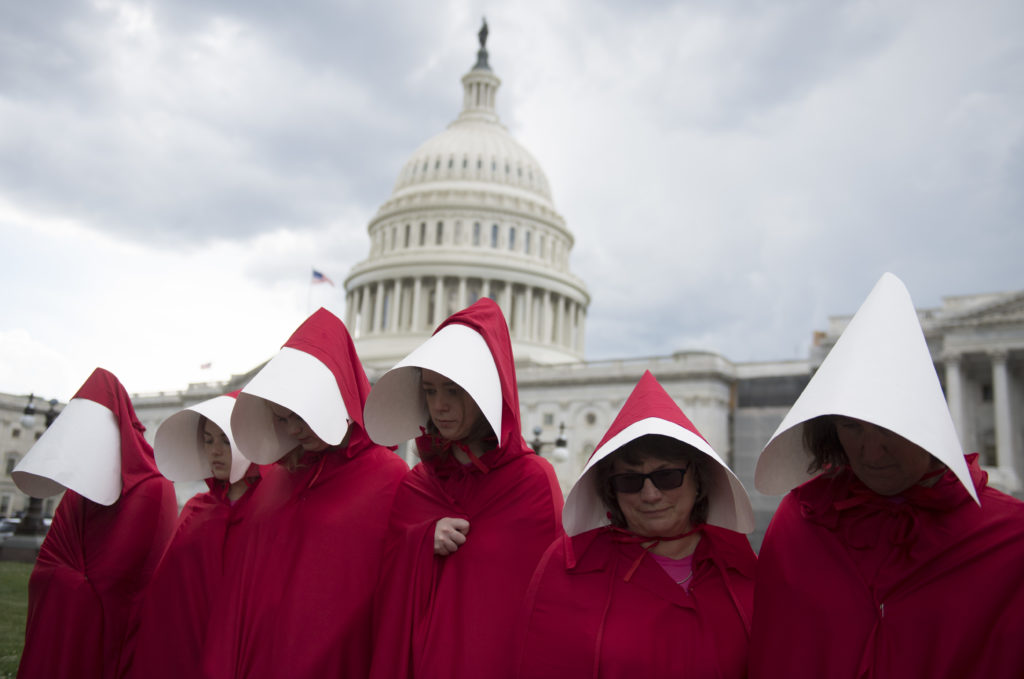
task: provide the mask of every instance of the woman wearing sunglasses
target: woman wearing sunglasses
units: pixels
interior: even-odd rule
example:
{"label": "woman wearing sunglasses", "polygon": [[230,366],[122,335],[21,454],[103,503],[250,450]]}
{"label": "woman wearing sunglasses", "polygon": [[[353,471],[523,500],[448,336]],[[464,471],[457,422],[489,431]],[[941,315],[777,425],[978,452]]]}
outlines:
{"label": "woman wearing sunglasses", "polygon": [[518,677],[527,678],[672,676],[744,678],[756,559],[745,535],[755,527],[751,505],[743,486],[649,371],[645,372],[568,495],[562,517],[566,535],[551,545],[539,564],[528,592],[518,656]]}

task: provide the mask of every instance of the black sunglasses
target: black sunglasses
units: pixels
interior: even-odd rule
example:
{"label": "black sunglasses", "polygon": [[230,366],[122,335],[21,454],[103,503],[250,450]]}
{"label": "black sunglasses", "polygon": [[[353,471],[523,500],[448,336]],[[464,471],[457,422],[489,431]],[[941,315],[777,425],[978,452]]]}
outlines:
{"label": "black sunglasses", "polygon": [[645,480],[649,478],[657,490],[671,490],[681,486],[688,468],[671,468],[657,470],[646,474],[636,473],[624,473],[612,475],[610,480],[613,491],[622,493],[636,493],[642,490]]}

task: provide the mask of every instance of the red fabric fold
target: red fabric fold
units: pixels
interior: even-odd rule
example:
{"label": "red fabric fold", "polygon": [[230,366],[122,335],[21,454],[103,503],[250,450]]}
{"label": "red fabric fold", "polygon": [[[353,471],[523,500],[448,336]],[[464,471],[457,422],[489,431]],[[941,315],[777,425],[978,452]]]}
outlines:
{"label": "red fabric fold", "polygon": [[[377,679],[425,678],[466,679],[511,677],[514,641],[509,626],[518,614],[534,567],[547,546],[561,533],[560,519],[562,499],[553,468],[547,461],[531,452],[522,437],[511,344],[500,308],[487,298],[448,319],[441,327],[460,322],[479,332],[487,342],[498,369],[503,401],[502,428],[497,446],[465,466],[451,454],[431,455],[407,474],[396,495],[388,529],[385,556],[374,604],[374,656],[371,676]],[[434,555],[433,539],[436,521],[447,516],[467,519],[471,526],[466,541],[454,554],[444,557]]]}
{"label": "red fabric fold", "polygon": [[369,673],[372,593],[380,568],[387,518],[395,491],[409,467],[393,452],[370,441],[360,422],[369,385],[347,330],[338,318],[321,308],[291,336],[286,346],[310,353],[332,370],[352,422],[347,444],[304,456],[298,469],[266,478],[255,491],[253,515],[229,535],[223,575],[214,599],[203,660],[205,678],[362,677]]}
{"label": "red fabric fold", "polygon": [[[571,547],[563,540],[554,541],[537,567],[529,588],[520,625],[522,632],[516,661],[517,677],[524,679],[569,679],[654,677],[737,678],[746,676],[747,629],[745,622],[751,614],[756,559],[745,536],[716,526],[701,526],[702,537],[695,552],[690,594],[674,582],[637,541],[623,539],[610,527],[597,528],[571,538]],[[576,554],[575,566],[566,567],[566,550],[571,548]],[[634,573],[627,580],[626,575],[636,564]]]}
{"label": "red fabric fold", "polygon": [[[467,678],[508,676],[512,660],[512,636],[508,624],[518,613],[532,572],[543,551],[560,532],[561,496],[550,464],[533,455],[520,457],[484,475],[470,465],[465,473],[440,480],[429,465],[420,464],[410,471],[395,497],[375,607],[375,624],[373,676],[379,679],[409,677]],[[465,544],[448,557],[435,556],[433,540],[436,522],[445,516],[468,519],[471,527]]]}
{"label": "red fabric fold", "polygon": [[207,478],[209,492],[197,494],[186,503],[179,517],[173,539],[162,557],[151,582],[141,601],[133,629],[133,657],[123,664],[122,677],[129,679],[176,679],[201,676],[203,651],[206,641],[211,600],[222,575],[229,532],[246,520],[254,506],[252,500],[263,474],[274,475],[285,470],[272,466],[261,468],[253,463],[245,475],[248,490],[232,505],[227,498],[228,483]]}
{"label": "red fabric fold", "polygon": [[116,377],[104,369],[96,369],[74,398],[88,398],[110,409],[116,415],[121,435],[121,461],[122,493],[110,507],[97,504],[68,489],[60,502],[30,578],[26,639],[17,676],[24,678],[116,678],[122,655],[131,655],[131,642],[125,640],[129,622],[140,593],[145,589],[172,534],[177,511],[173,485],[156,471],[152,449],[143,437],[144,427],[140,424],[125,390]]}
{"label": "red fabric fold", "polygon": [[977,507],[953,473],[947,471],[932,488],[917,485],[895,499],[872,494],[846,469],[834,477],[817,477],[788,493],[772,520],[761,549],[751,642],[751,678],[865,677],[903,679],[1006,678],[1024,676],[1024,647],[1019,642],[1019,630],[1024,628],[1024,591],[1019,582],[1024,566],[1024,504],[989,487],[975,455],[969,455],[969,469],[982,505]]}

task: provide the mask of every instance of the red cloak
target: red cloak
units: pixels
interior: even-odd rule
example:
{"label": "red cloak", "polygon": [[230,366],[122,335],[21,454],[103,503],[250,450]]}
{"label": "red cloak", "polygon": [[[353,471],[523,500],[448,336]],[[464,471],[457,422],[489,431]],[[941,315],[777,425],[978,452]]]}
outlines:
{"label": "red cloak", "polygon": [[177,511],[173,485],[156,470],[153,454],[125,390],[114,375],[98,367],[74,397],[91,400],[113,411],[120,429],[122,490],[119,499],[108,507],[89,500],[69,488],[58,507],[30,578],[26,639],[18,673],[21,678],[59,678],[94,679],[116,677],[121,656],[130,653],[124,638],[137,596],[144,590],[171,536]]}
{"label": "red cloak", "polygon": [[989,487],[975,455],[969,455],[969,471],[982,506],[975,504],[953,472],[947,470],[933,487],[914,486],[896,500],[872,493],[847,469],[834,478],[818,476],[785,496],[769,527],[760,552],[750,653],[750,676],[756,679],[776,677],[912,679],[1017,678],[1024,676],[1024,647],[1019,638],[1024,625],[1024,589],[1019,582],[1024,571],[1024,504]]}
{"label": "red cloak", "polygon": [[312,355],[333,372],[350,419],[348,444],[306,455],[299,469],[263,480],[253,501],[257,506],[245,529],[233,532],[225,563],[225,574],[213,605],[203,665],[205,676],[220,679],[240,677],[292,678],[361,677],[369,672],[371,597],[378,573],[388,515],[394,493],[408,467],[395,453],[370,441],[362,425],[363,406],[370,387],[347,330],[339,319],[322,309],[309,318],[284,345]]}
{"label": "red cloak", "polygon": [[260,468],[252,464],[246,474],[247,491],[233,504],[227,500],[228,483],[208,479],[209,492],[197,494],[186,503],[179,517],[174,536],[163,556],[141,601],[133,633],[134,649],[132,659],[122,663],[122,677],[144,679],[176,679],[200,676],[213,588],[221,579],[229,533],[246,519],[253,507],[252,499],[261,480],[261,474],[284,473],[277,467]]}
{"label": "red cloak", "polygon": [[[561,532],[561,495],[552,466],[528,448],[522,437],[511,341],[501,311],[494,302],[486,298],[447,319],[437,330],[454,323],[468,326],[484,337],[497,368],[502,394],[502,427],[497,447],[481,456],[478,464],[463,466],[452,456],[430,457],[409,472],[398,489],[389,523],[384,563],[374,604],[374,656],[371,676],[380,679],[439,677],[449,679],[511,676],[515,642],[508,626],[518,615],[532,572],[545,549]],[[436,521],[444,517],[462,517],[471,524],[466,542],[448,557],[435,556],[433,541]]]}
{"label": "red cloak", "polygon": [[694,555],[693,576],[688,595],[635,540],[621,540],[622,533],[607,526],[555,541],[544,555],[531,582],[522,621],[523,641],[517,664],[519,678],[540,679],[683,677],[724,679],[745,677],[756,558],[745,535],[706,524]]}

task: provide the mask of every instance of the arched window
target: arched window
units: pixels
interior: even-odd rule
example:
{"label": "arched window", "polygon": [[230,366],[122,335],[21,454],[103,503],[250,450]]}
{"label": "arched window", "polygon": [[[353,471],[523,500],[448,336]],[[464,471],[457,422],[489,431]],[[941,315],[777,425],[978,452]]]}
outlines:
{"label": "arched window", "polygon": [[443,240],[443,230],[444,224],[442,220],[437,223],[437,228],[435,238],[435,245],[441,245]]}
{"label": "arched window", "polygon": [[499,225],[493,223],[491,233],[491,248],[498,248],[499,236]]}
{"label": "arched window", "polygon": [[515,244],[516,230],[514,226],[509,229],[508,243],[509,245],[509,250],[515,250]]}
{"label": "arched window", "polygon": [[420,226],[420,231],[419,242],[420,246],[425,245],[426,239],[426,228],[427,226],[425,222],[422,222]]}

